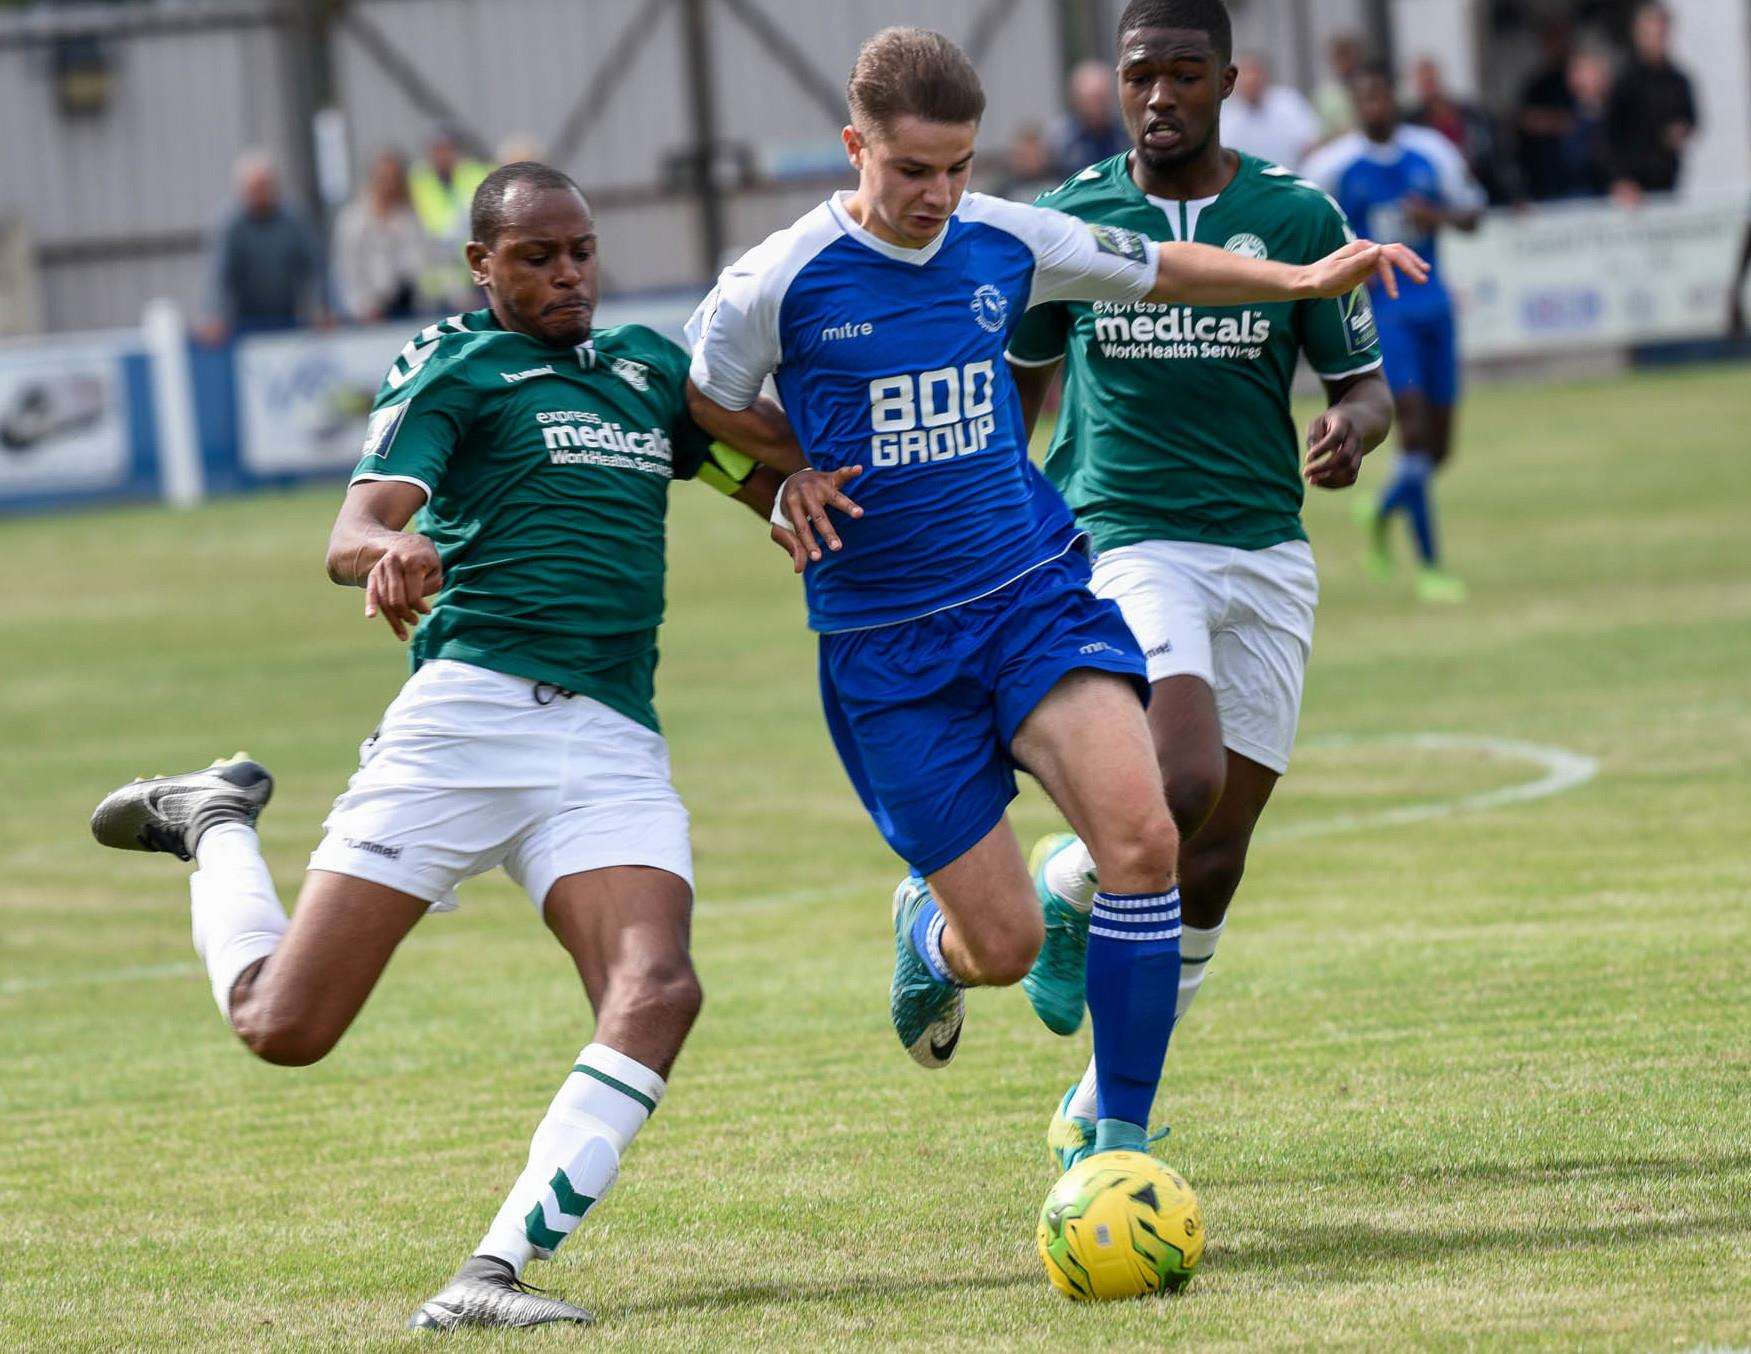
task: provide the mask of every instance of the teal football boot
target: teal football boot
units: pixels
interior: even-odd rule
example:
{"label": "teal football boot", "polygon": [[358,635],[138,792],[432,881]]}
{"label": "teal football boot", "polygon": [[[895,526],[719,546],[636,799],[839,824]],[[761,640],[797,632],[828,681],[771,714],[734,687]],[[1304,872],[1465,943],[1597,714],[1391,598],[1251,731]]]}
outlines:
{"label": "teal football boot", "polygon": [[892,899],[896,954],[890,1001],[890,1015],[898,1038],[914,1061],[927,1069],[946,1067],[956,1051],[964,1019],[964,993],[960,987],[938,981],[913,946],[911,932],[919,911],[931,896],[926,881],[910,874],[899,884]]}
{"label": "teal football boot", "polygon": [[1061,1170],[1066,1172],[1089,1154],[1094,1145],[1097,1127],[1093,1120],[1071,1115],[1068,1110],[1080,1083],[1073,1083],[1062,1098],[1048,1128],[1047,1142],[1049,1150],[1058,1163]]}
{"label": "teal football boot", "polygon": [[1085,1005],[1086,957],[1090,914],[1055,894],[1046,884],[1045,867],[1050,859],[1077,840],[1072,833],[1056,833],[1042,838],[1030,852],[1029,868],[1042,909],[1045,931],[1041,952],[1021,983],[1037,1015],[1051,1032],[1063,1036],[1075,1033],[1082,1021]]}

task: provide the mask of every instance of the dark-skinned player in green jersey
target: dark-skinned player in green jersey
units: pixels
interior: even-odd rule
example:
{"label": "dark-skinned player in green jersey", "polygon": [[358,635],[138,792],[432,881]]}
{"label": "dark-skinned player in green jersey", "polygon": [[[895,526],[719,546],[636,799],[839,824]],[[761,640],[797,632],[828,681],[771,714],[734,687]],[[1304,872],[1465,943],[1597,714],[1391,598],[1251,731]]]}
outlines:
{"label": "dark-skinned player in green jersey", "polygon": [[[552,1254],[614,1182],[627,1145],[656,1107],[702,997],[689,956],[692,873],[687,814],[673,788],[651,697],[664,590],[664,522],[670,482],[697,475],[765,516],[781,477],[710,441],[685,409],[686,352],[638,324],[596,332],[597,240],[589,206],[571,179],[543,165],[519,161],[490,174],[474,196],[467,261],[491,305],[423,329],[387,371],[364,448],[329,541],[327,570],[335,583],[365,588],[365,611],[411,642],[414,672],[363,748],[360,768],[335,804],[288,922],[253,829],[273,785],[264,767],[240,757],[200,772],[137,782],[106,797],[91,825],[102,844],[196,859],[191,889],[195,938],[221,1012],[250,1051],[271,1064],[304,1065],[326,1056],[354,1020],[398,944],[427,912],[453,909],[459,882],[502,864],[574,961],[597,1023],[534,1134],[525,1167],[470,1259],[409,1324],[434,1329],[589,1321],[587,1312],[522,1284],[527,1261]],[[743,431],[769,464],[804,464],[777,406],[765,401]],[[424,1190],[417,1162],[385,1163],[408,1190]]]}
{"label": "dark-skinned player in green jersey", "polygon": [[[1311,640],[1318,579],[1300,516],[1304,483],[1333,491],[1355,483],[1361,459],[1389,433],[1392,409],[1365,294],[1347,298],[1237,307],[1053,304],[1028,312],[1012,339],[1008,355],[1031,429],[1061,363],[1065,368],[1065,396],[1045,469],[1093,540],[1097,555],[1091,587],[1118,603],[1148,658],[1152,696],[1147,715],[1181,841],[1182,964],[1175,1020],[1185,1014],[1202,983],[1242,874],[1253,830],[1290,756]],[[1235,81],[1229,19],[1221,0],[1131,0],[1119,24],[1117,76],[1132,150],[1078,173],[1038,203],[1098,223],[1292,263],[1308,262],[1343,244],[1349,233],[1341,211],[1318,187],[1282,168],[1221,146],[1219,112]],[[1034,848],[1035,883],[1047,907],[1086,909],[1097,885],[1091,856],[1077,838],[1057,833]],[[1094,1064],[1064,1096],[1049,1126],[1049,1145],[1066,1169],[1090,1149],[1096,1112]],[[1328,404],[1299,440],[1290,411],[1290,384],[1302,354],[1324,383]]]}

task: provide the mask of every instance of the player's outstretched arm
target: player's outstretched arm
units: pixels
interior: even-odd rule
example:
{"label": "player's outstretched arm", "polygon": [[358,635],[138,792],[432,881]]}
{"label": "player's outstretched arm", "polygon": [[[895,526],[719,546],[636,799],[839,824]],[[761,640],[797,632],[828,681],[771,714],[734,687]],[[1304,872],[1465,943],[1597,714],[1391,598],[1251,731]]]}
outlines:
{"label": "player's outstretched arm", "polygon": [[1428,278],[1428,265],[1405,245],[1356,240],[1311,264],[1293,265],[1248,258],[1207,245],[1171,242],[1159,246],[1156,283],[1145,299],[1152,302],[1216,305],[1290,301],[1342,296],[1377,276],[1389,295],[1397,297],[1397,272],[1419,284]]}
{"label": "player's outstretched arm", "polygon": [[757,397],[745,409],[731,410],[707,396],[689,378],[685,389],[688,412],[696,422],[714,438],[778,472],[783,476],[805,468],[807,461],[782,408],[769,398]]}
{"label": "player's outstretched arm", "polygon": [[423,486],[399,480],[360,481],[349,488],[331,532],[326,560],[329,579],[342,586],[363,586],[366,591],[365,616],[374,617],[380,612],[398,639],[404,640],[431,606],[428,600],[442,585],[442,568],[435,545],[423,535],[402,530],[426,499]]}

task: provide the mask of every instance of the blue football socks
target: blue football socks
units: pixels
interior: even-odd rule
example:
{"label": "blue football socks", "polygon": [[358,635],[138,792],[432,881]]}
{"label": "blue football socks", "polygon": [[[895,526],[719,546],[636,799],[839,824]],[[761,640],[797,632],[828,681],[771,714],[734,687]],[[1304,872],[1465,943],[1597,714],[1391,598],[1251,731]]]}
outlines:
{"label": "blue football socks", "polygon": [[913,949],[936,980],[946,985],[955,986],[962,985],[948,967],[942,951],[942,937],[946,922],[933,895],[920,907],[913,920],[910,936]]}
{"label": "blue football socks", "polygon": [[1433,516],[1431,483],[1434,473],[1433,459],[1424,452],[1406,451],[1399,456],[1394,477],[1382,495],[1376,512],[1384,519],[1400,509],[1408,515],[1419,555],[1424,565],[1433,567],[1437,562],[1437,549]]}
{"label": "blue football socks", "polygon": [[[1180,972],[1180,900],[1177,886],[1161,893],[1131,894],[1095,893],[1087,954],[1087,999],[1093,1027],[1098,1107],[1097,1144],[1104,1133],[1112,1147],[1139,1145],[1147,1125],[1163,1066],[1175,1014]],[[1126,1133],[1120,1125],[1130,1125],[1137,1133]]]}

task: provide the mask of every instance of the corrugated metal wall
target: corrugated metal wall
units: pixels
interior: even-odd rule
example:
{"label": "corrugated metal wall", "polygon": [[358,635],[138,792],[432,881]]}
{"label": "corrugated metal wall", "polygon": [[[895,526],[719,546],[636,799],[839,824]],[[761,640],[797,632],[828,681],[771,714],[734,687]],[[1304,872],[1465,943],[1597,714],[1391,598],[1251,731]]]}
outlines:
{"label": "corrugated metal wall", "polygon": [[[0,216],[22,219],[38,244],[43,318],[48,329],[100,327],[137,320],[142,303],[153,294],[197,298],[203,281],[197,238],[209,228],[227,197],[232,163],[242,150],[261,145],[286,158],[295,142],[288,124],[280,37],[257,6],[184,6],[177,23],[156,31],[129,28],[113,7],[9,16],[0,35]],[[58,31],[116,32],[103,43],[112,74],[110,103],[103,112],[68,116],[58,107],[49,19]]]}
{"label": "corrugated metal wall", "polygon": [[[290,166],[301,161],[304,138],[286,8],[272,0],[217,3],[189,0],[176,6],[73,8],[0,17],[0,217],[20,217],[38,243],[45,328],[68,329],[132,323],[150,296],[169,294],[193,307],[200,300],[203,272],[199,243],[228,203],[231,163],[244,149],[263,145]],[[664,190],[664,164],[691,141],[681,5],[670,0],[354,0],[352,6],[490,148],[516,134],[549,145],[630,24],[649,29],[612,99],[562,167],[597,191],[607,277],[620,290],[702,283],[697,213],[690,198]],[[926,23],[963,42],[983,25],[992,37],[979,63],[990,102],[983,145],[994,156],[1020,122],[1046,120],[1057,112],[1061,69],[1058,0],[753,0],[830,90],[841,86],[859,40],[885,23]],[[765,166],[832,149],[839,127],[722,0],[707,0],[719,109],[717,140],[743,144]],[[331,48],[335,98],[345,112],[354,166],[382,145],[418,151],[435,123],[344,22],[335,27]],[[108,110],[71,118],[57,108],[50,25],[55,32],[102,31],[114,75]],[[728,244],[751,244],[819,200],[821,186],[767,184],[733,193],[725,211]]]}

